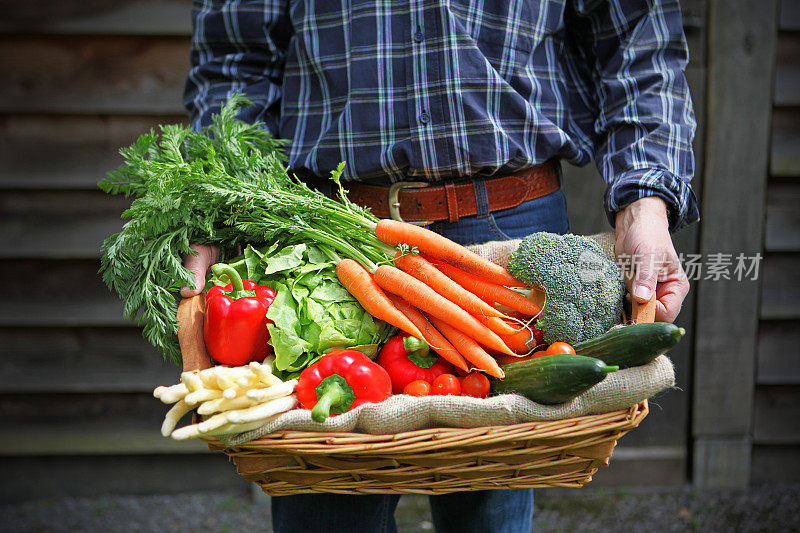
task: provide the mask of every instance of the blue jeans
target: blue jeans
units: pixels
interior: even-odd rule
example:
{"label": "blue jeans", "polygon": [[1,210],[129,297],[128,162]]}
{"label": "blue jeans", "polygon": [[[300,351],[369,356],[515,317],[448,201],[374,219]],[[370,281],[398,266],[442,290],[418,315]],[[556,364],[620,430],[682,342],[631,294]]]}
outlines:
{"label": "blue jeans", "polygon": [[[400,495],[382,495],[299,494],[301,495],[272,497],[272,516],[273,528],[276,533],[392,533],[397,532],[394,515]],[[460,492],[429,497],[434,525],[437,533],[530,533],[533,516],[533,489]],[[526,202],[515,208],[492,213],[482,210],[482,215],[462,218],[455,223],[439,222],[430,225],[431,229],[461,244],[468,244],[522,237],[538,231],[565,233],[569,231],[564,195],[561,190],[541,198]],[[479,180],[474,184],[485,205],[485,190]]]}
{"label": "blue jeans", "polygon": [[[489,213],[485,208],[485,203],[479,205],[479,209],[483,206],[483,215],[461,218],[456,223],[436,222],[430,225],[429,229],[463,245],[475,244],[494,240],[498,241],[521,238],[535,232],[542,231],[562,234],[570,232],[566,209],[566,202],[563,193],[559,191],[524,203],[514,208]],[[480,185],[476,185],[476,189],[481,189]]]}

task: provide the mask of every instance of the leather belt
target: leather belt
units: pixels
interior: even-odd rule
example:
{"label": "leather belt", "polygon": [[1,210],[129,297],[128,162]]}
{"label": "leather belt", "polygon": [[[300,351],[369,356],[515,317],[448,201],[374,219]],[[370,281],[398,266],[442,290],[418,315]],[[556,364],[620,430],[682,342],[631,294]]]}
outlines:
{"label": "leather belt", "polygon": [[516,207],[522,203],[557,191],[560,185],[557,160],[552,160],[511,175],[483,178],[488,204],[476,195],[476,189],[472,180],[460,181],[447,181],[440,184],[423,182],[399,182],[389,186],[373,185],[356,182],[347,182],[348,198],[354,203],[369,208],[378,218],[392,218],[409,221],[442,221],[456,222],[460,217],[471,216]]}

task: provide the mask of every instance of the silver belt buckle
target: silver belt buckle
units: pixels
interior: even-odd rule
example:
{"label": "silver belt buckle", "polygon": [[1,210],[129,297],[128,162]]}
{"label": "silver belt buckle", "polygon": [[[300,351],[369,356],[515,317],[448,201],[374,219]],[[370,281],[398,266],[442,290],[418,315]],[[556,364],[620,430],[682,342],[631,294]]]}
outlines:
{"label": "silver belt buckle", "polygon": [[424,226],[431,224],[434,221],[404,221],[400,214],[400,209],[399,192],[401,189],[414,188],[424,188],[430,185],[428,182],[403,181],[394,183],[389,187],[388,196],[388,208],[391,219],[415,225]]}

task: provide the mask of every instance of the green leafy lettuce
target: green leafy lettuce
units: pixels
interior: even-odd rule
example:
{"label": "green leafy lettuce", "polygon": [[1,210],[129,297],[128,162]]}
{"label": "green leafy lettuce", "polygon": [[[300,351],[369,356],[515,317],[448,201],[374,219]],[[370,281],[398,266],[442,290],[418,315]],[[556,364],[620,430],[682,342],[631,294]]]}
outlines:
{"label": "green leafy lettuce", "polygon": [[[355,347],[371,355],[375,353],[377,345],[385,341],[393,331],[393,327],[382,321],[373,318],[347,291],[337,279],[334,261],[321,248],[311,244],[302,243],[279,247],[278,243],[260,250],[247,245],[243,257],[230,263],[245,278],[274,289],[277,295],[266,316],[273,322],[269,327],[275,358],[273,364],[276,373],[283,378],[293,377],[328,351]],[[227,284],[224,274],[222,279],[212,278],[211,284]]]}

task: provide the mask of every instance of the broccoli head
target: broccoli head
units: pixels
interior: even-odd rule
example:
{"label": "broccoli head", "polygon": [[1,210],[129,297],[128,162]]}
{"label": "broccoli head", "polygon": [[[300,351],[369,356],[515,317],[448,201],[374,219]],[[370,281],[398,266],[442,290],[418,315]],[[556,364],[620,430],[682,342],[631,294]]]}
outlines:
{"label": "broccoli head", "polygon": [[519,247],[509,258],[507,269],[514,277],[529,286],[542,285],[547,295],[545,307],[537,322],[537,327],[543,331],[545,342],[550,343],[559,341],[574,344],[601,334],[619,322],[622,311],[625,286],[616,264],[607,258],[597,242],[586,237],[569,234],[564,235],[542,232],[538,232],[524,238]]}

